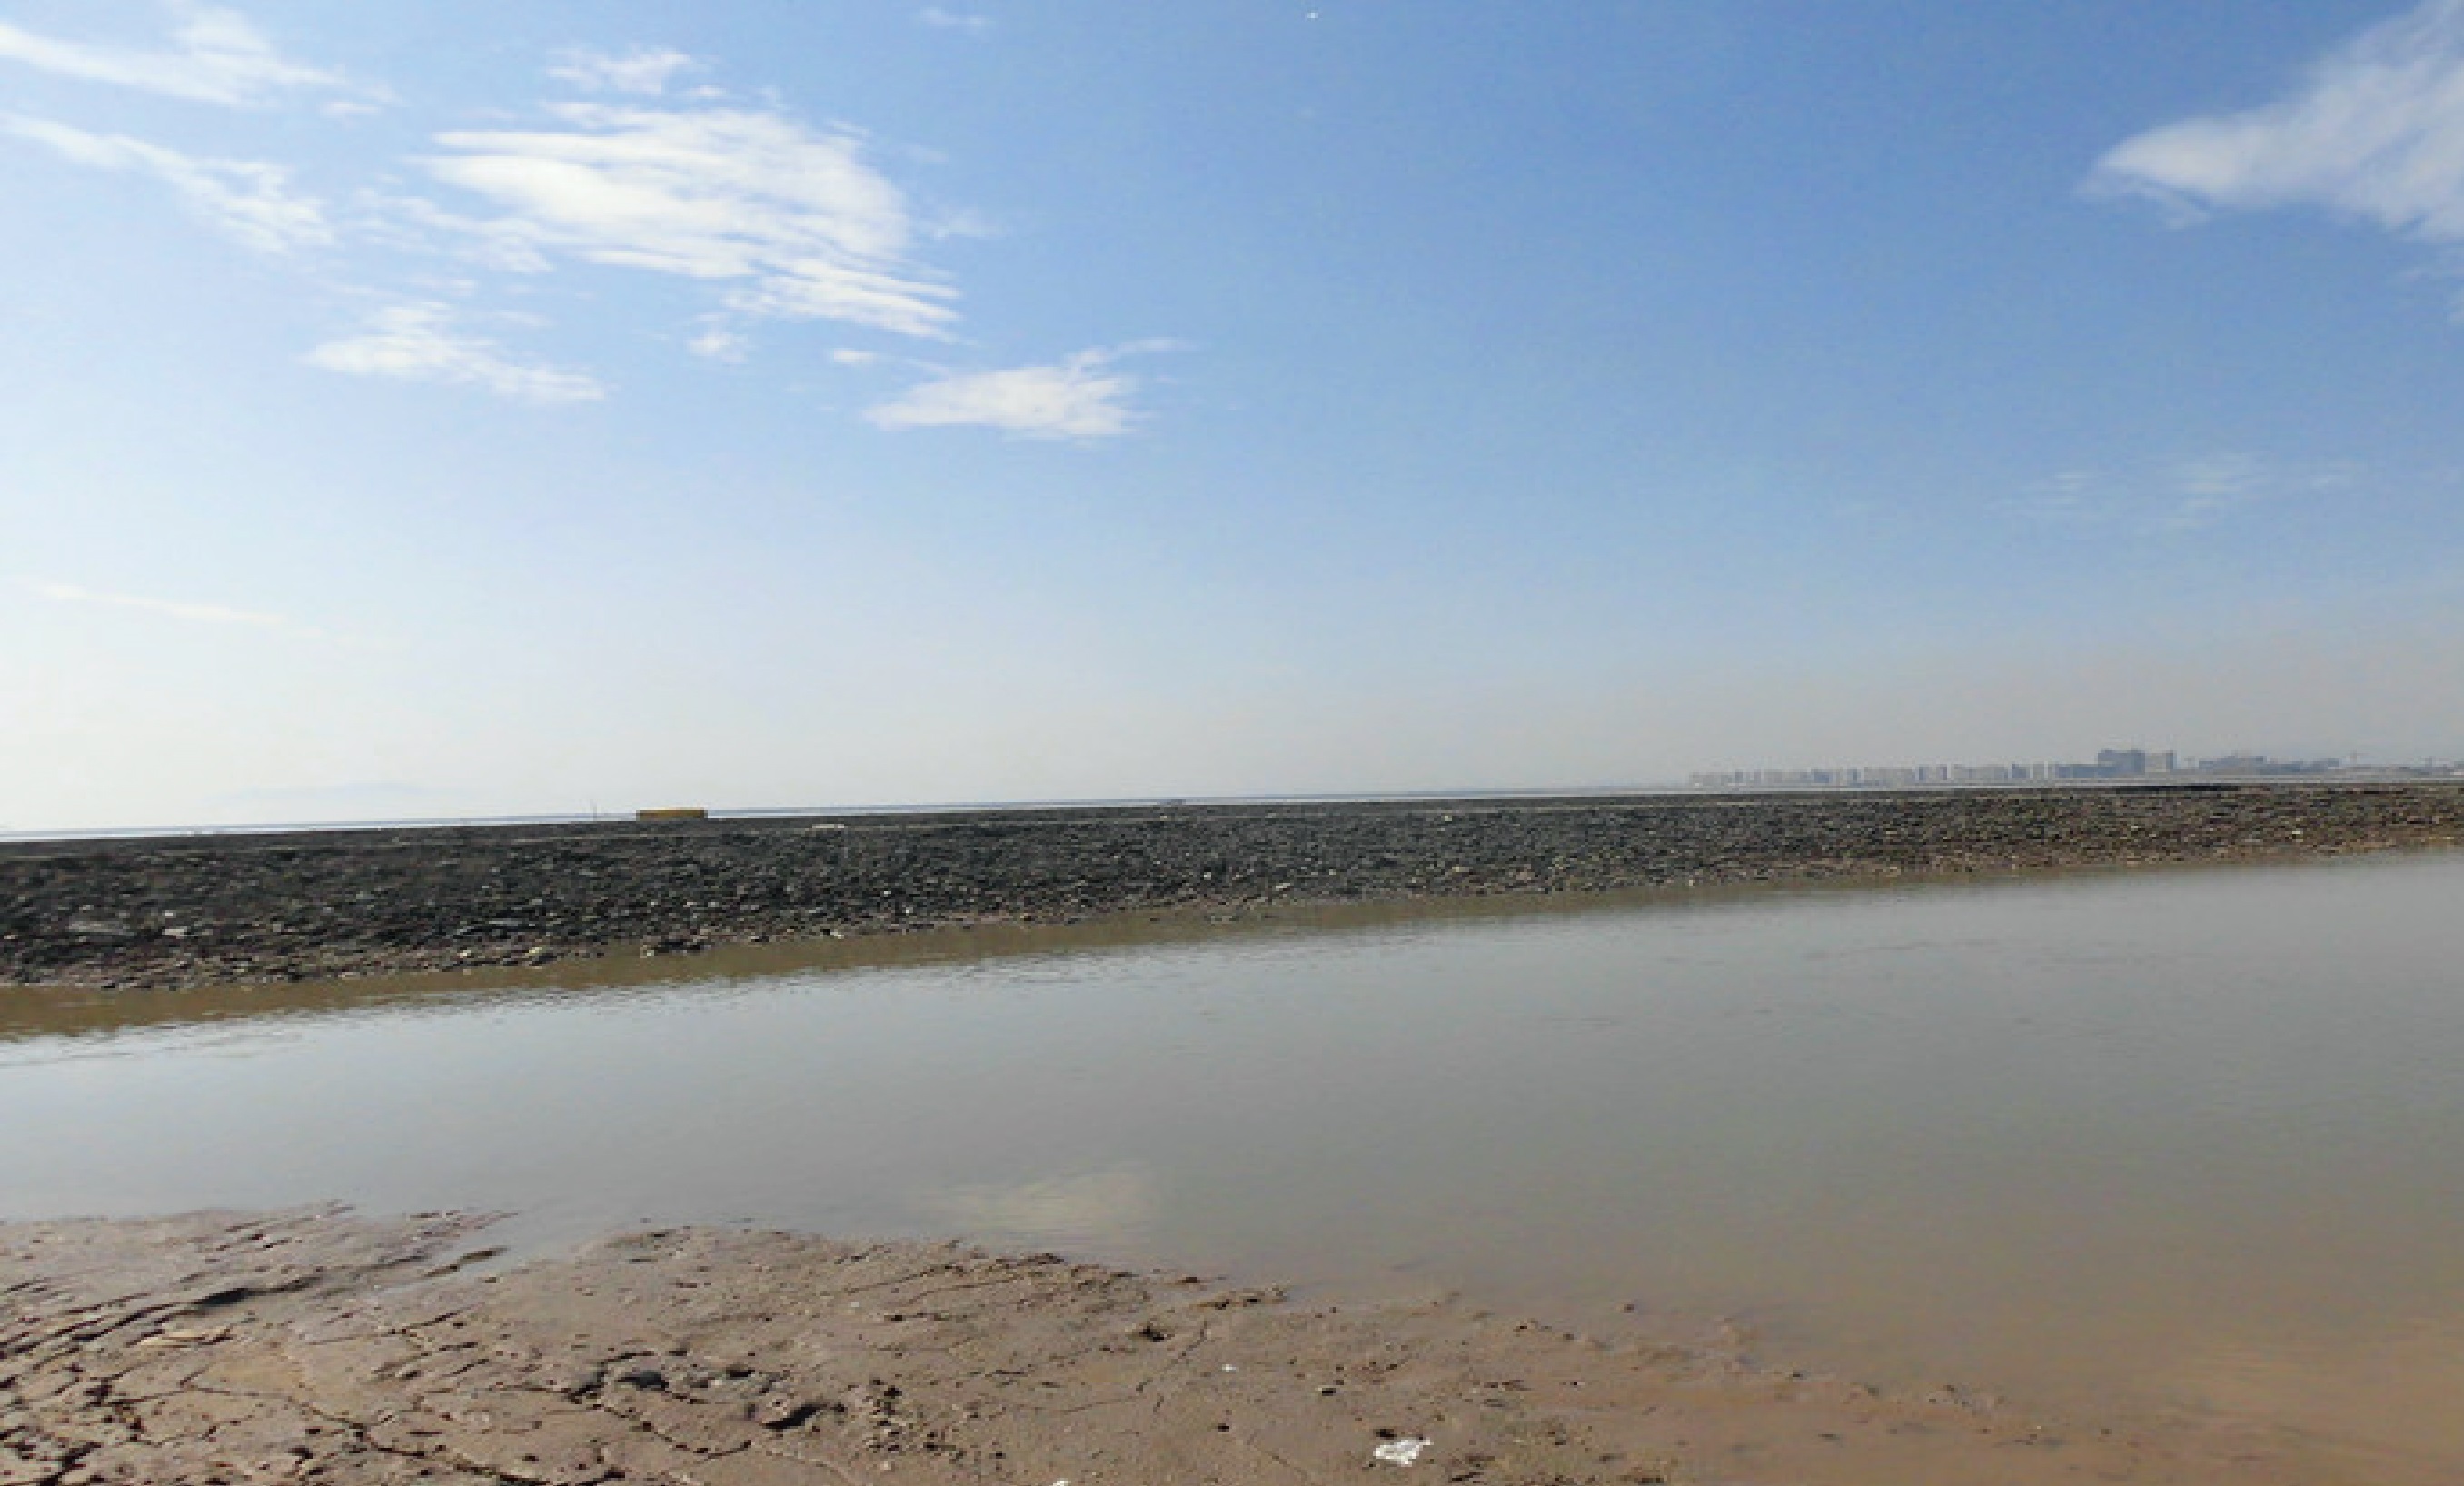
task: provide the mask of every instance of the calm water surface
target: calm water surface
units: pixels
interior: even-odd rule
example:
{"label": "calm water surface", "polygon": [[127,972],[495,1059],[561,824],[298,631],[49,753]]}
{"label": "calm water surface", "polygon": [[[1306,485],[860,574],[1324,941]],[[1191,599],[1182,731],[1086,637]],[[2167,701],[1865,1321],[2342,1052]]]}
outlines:
{"label": "calm water surface", "polygon": [[1725,1319],[1765,1351],[1895,1385],[1955,1379],[2062,1409],[2250,1417],[2464,1462],[2464,855],[2266,867],[1480,910],[1335,914],[1260,925],[996,934],[848,948],[823,965],[789,954],[592,968],[489,984],[431,980],[110,999],[0,992],[0,1215],[19,1217],[344,1200],[375,1210],[507,1209],[535,1239],[642,1221],[738,1220],[856,1235],[930,1232],[1363,1291],[1437,1287],[1573,1322],[1621,1314],[1682,1335]]}

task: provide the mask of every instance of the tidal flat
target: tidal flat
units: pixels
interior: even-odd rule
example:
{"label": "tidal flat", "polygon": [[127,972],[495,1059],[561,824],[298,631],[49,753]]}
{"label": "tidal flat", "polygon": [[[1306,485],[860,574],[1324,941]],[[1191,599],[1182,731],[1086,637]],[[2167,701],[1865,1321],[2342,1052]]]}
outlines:
{"label": "tidal flat", "polygon": [[2464,1098],[2453,1084],[2464,856],[2430,849],[2449,827],[2436,794],[2324,827],[2247,811],[2199,817],[2197,866],[1960,871],[1940,817],[1882,869],[1684,886],[1397,897],[1264,893],[1245,907],[941,921],[941,928],[437,972],[135,989],[54,984],[0,997],[0,1480],[1212,1480],[1335,1479],[1402,1468],[1482,1481],[2450,1480],[2462,1461],[2464,1282]]}
{"label": "tidal flat", "polygon": [[440,1215],[377,1223],[325,1212],[0,1227],[0,1479],[21,1486],[95,1482],[583,1483],[766,1486],[859,1481],[1105,1483],[1352,1481],[1397,1470],[1447,1482],[1871,1482],[2302,1481],[2230,1436],[2155,1439],[2067,1428],[1951,1388],[1898,1398],[1838,1380],[1752,1366],[1728,1353],[1583,1337],[1441,1300],[1350,1306],[1309,1302],[1197,1275],[1136,1274],[1040,1254],[997,1256],[951,1245],[846,1244],[783,1234],[707,1230],[630,1235],[514,1268],[493,1268],[482,1224]]}

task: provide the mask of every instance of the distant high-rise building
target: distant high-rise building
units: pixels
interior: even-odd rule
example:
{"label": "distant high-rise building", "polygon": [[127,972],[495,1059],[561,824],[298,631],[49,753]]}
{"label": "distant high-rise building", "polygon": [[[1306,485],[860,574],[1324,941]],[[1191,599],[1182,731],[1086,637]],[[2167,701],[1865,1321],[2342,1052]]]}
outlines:
{"label": "distant high-rise building", "polygon": [[1688,781],[1697,788],[1840,788],[1901,789],[1948,785],[1981,785],[2086,781],[2242,770],[2276,774],[2323,771],[2333,766],[2330,759],[2312,764],[2278,763],[2254,756],[2185,761],[2174,752],[2135,748],[2101,750],[2094,763],[2044,761],[1999,764],[1944,764],[1837,766],[1826,768],[1739,770],[1693,773]]}

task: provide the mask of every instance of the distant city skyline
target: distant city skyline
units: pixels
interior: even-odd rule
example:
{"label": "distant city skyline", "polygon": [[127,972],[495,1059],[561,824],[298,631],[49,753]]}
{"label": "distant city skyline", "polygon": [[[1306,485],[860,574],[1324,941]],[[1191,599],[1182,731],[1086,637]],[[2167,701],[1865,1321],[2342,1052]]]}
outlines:
{"label": "distant city skyline", "polygon": [[2171,778],[2319,776],[2346,772],[2380,774],[2464,774],[2464,763],[2431,756],[2416,760],[2364,762],[2358,754],[2281,759],[2261,754],[2236,753],[2189,759],[2171,750],[2101,749],[2092,762],[2035,761],[2004,763],[1848,765],[1696,771],[1686,780],[1691,787],[1900,787],[1927,785],[2057,782],[2111,779],[2159,780]]}

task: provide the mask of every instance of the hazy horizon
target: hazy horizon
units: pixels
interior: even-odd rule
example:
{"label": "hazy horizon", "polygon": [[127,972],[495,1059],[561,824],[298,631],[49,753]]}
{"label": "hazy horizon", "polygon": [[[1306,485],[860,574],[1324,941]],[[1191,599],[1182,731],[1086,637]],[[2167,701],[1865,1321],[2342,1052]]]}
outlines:
{"label": "hazy horizon", "polygon": [[2401,763],[2464,754],[2464,0],[2221,8],[1779,0],[1700,9],[1598,0],[1520,11],[1333,0],[1293,5],[581,3],[0,0],[0,148],[15,195],[0,249],[0,831],[944,802],[1551,789],[1678,781],[1701,770],[2086,759],[2112,746]]}

